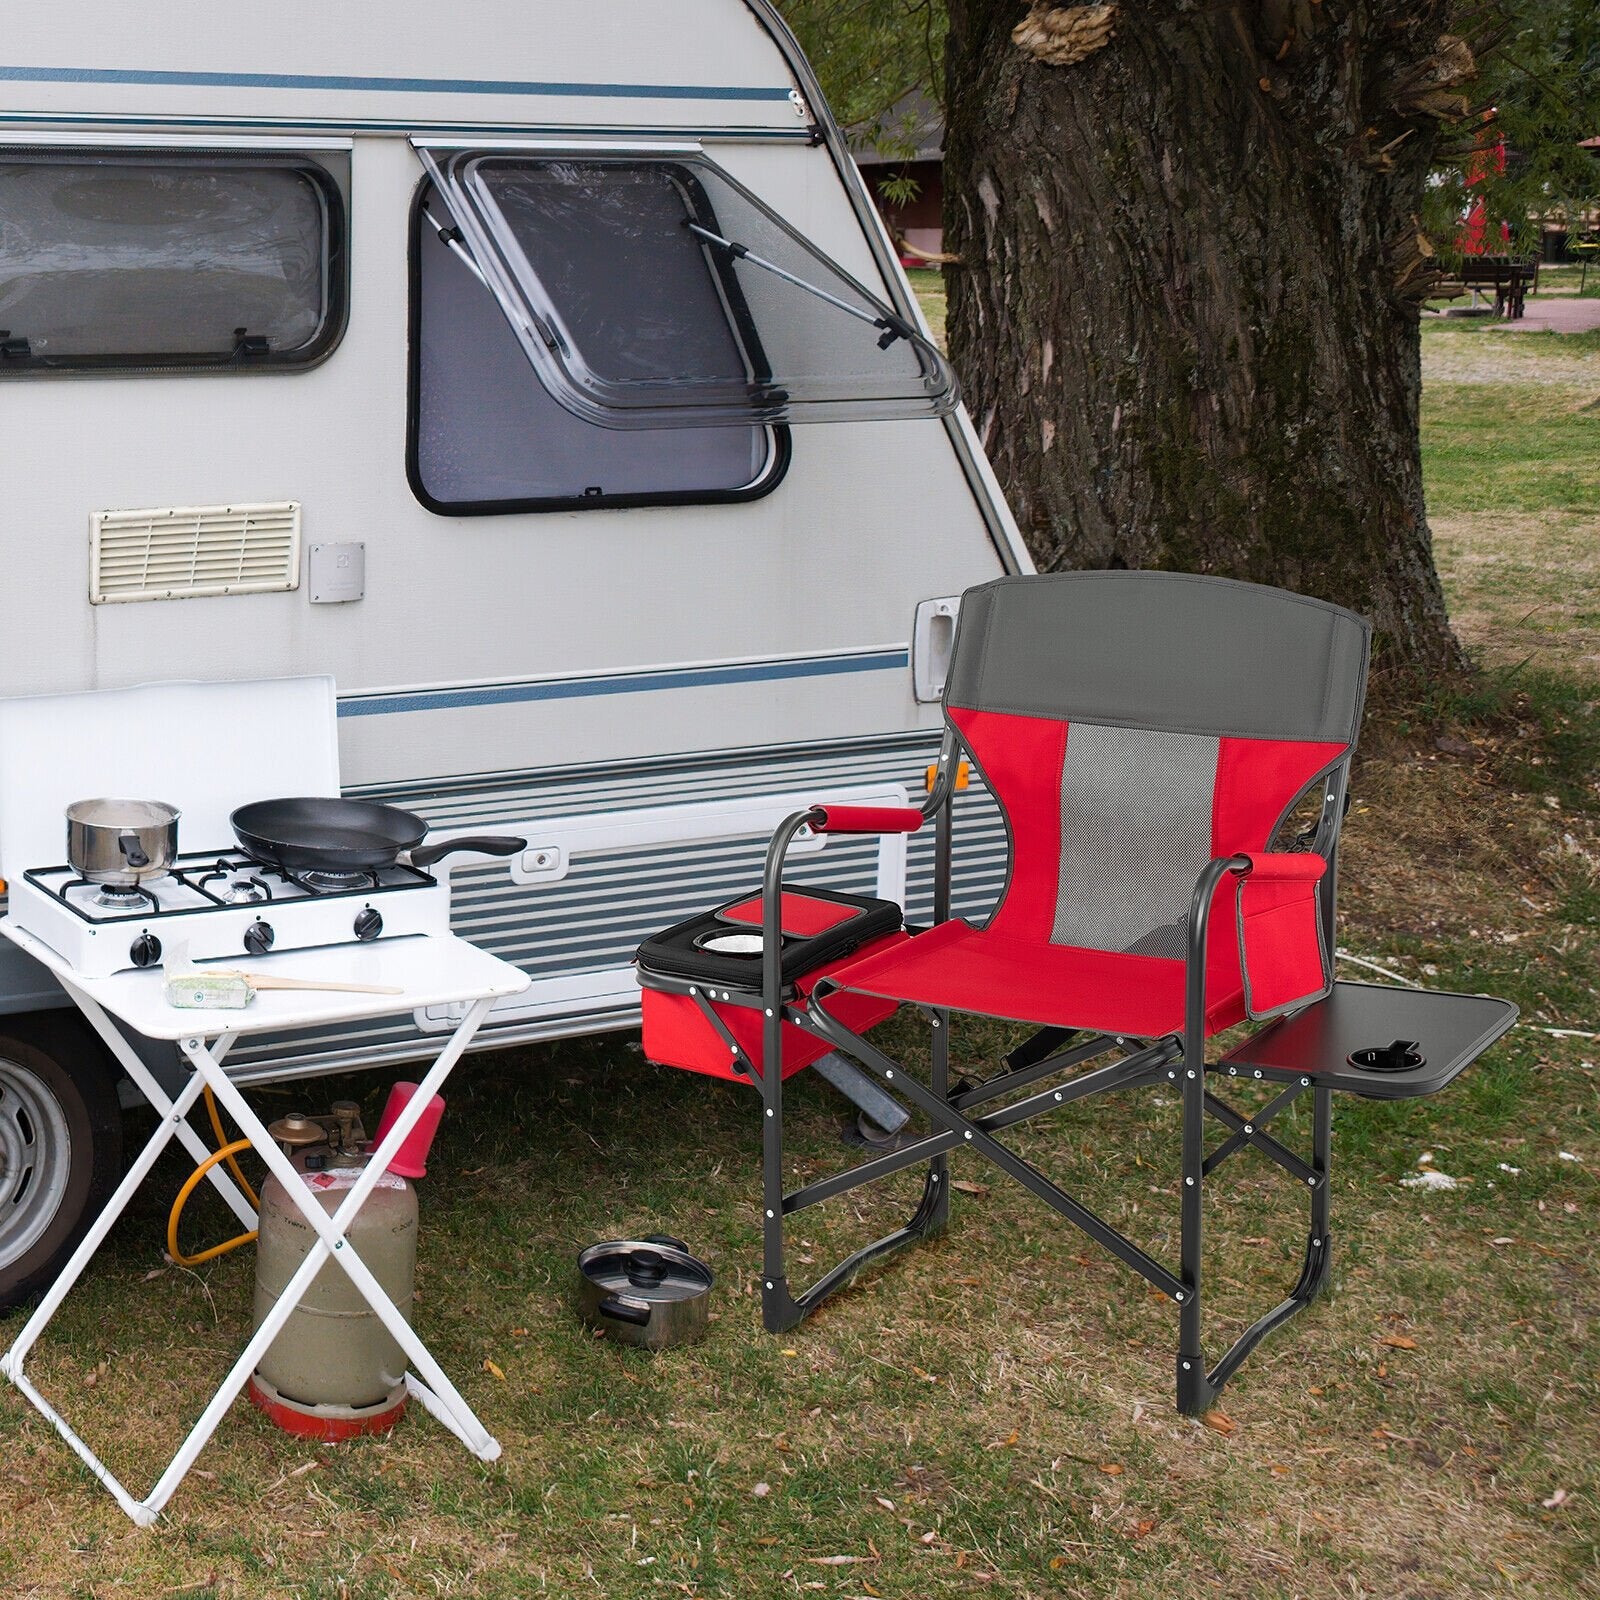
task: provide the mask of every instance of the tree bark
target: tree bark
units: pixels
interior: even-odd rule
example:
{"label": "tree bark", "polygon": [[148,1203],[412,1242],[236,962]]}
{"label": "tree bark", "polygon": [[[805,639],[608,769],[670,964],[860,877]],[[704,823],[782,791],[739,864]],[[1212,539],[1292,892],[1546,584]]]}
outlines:
{"label": "tree bark", "polygon": [[[950,349],[974,420],[1040,568],[1158,566],[1273,583],[1348,605],[1375,623],[1381,664],[1428,672],[1461,664],[1432,557],[1421,479],[1419,306],[1429,270],[1417,223],[1438,122],[1463,69],[1445,41],[1452,0],[1126,0],[1112,12],[1114,31],[1074,63],[1051,65],[1011,38],[1024,13],[1018,0],[950,0],[946,198]],[[1030,21],[1069,37],[1087,8],[1038,4]]]}

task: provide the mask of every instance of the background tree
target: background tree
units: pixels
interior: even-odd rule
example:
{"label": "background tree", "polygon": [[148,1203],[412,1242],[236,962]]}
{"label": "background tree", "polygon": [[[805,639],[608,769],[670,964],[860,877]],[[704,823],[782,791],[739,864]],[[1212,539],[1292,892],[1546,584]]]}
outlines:
{"label": "background tree", "polygon": [[[1591,2],[1470,9],[1454,0],[1138,0],[1094,6],[991,0],[948,0],[945,245],[962,263],[948,272],[950,349],[972,414],[1039,565],[1172,567],[1274,582],[1349,604],[1374,619],[1386,662],[1426,671],[1460,664],[1431,555],[1420,474],[1418,314],[1438,265],[1421,218],[1460,203],[1436,172],[1473,146],[1478,52],[1520,45],[1536,64],[1496,84],[1508,116],[1571,122],[1575,102],[1560,93],[1594,23]],[[893,0],[791,0],[791,15],[834,73],[850,58],[854,36],[892,27]],[[1538,89],[1539,64],[1556,78]]]}

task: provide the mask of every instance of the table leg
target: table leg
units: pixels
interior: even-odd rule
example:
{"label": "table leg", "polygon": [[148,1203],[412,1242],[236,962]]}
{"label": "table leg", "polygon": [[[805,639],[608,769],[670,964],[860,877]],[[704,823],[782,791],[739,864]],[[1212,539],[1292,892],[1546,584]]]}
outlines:
{"label": "table leg", "polygon": [[0,1370],[38,1410],[111,1493],[133,1521],[145,1527],[155,1520],[155,1510],[136,1500],[49,1403],[23,1371],[26,1357],[62,1304],[168,1144],[186,1124],[185,1117],[200,1093],[201,1080],[193,1077],[167,1111],[154,1133],[0,1362]]}
{"label": "table leg", "polygon": [[[65,978],[58,979],[121,1066],[159,1116],[169,1118],[174,1105],[140,1057],[100,1005]],[[208,1170],[207,1178],[246,1229],[255,1229],[258,1214],[219,1162]],[[186,1118],[176,1130],[176,1136],[198,1165],[213,1153]],[[219,1036],[212,1047],[212,1058],[219,1064],[238,1036],[230,1033]]]}
{"label": "table leg", "polygon": [[284,1290],[150,1498],[155,1505],[164,1503],[325,1262],[334,1259],[409,1358],[423,1381],[408,1376],[408,1387],[480,1460],[493,1460],[501,1453],[499,1447],[345,1237],[352,1220],[472,1040],[493,1003],[489,999],[473,1004],[346,1196],[330,1217],[305,1189],[302,1179],[198,1038],[181,1041],[182,1050],[260,1154],[319,1240]]}
{"label": "table leg", "polygon": [[[423,1406],[484,1461],[497,1459],[500,1449],[345,1237],[353,1218],[470,1043],[492,1006],[491,998],[474,1002],[340,1205],[331,1216],[313,1201],[292,1165],[224,1071],[222,1060],[235,1035],[221,1035],[209,1049],[198,1036],[182,1041],[181,1050],[196,1070],[175,1101],[167,1097],[97,1003],[68,984],[68,991],[162,1117],[159,1126],[52,1287],[0,1363],[0,1371],[28,1398],[139,1526],[151,1526],[198,1456],[255,1368],[328,1259],[336,1260],[422,1376],[407,1375],[407,1386]],[[136,1500],[24,1375],[23,1361],[171,1139],[200,1142],[185,1118],[205,1085],[209,1085],[315,1232],[318,1239],[244,1349],[147,1497]],[[249,1207],[242,1219],[254,1223],[254,1210]]]}

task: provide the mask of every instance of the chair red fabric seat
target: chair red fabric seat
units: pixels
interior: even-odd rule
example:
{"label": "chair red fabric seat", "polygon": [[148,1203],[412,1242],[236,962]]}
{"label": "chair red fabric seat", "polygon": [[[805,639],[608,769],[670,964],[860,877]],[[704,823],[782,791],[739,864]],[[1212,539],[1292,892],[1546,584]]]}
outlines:
{"label": "chair red fabric seat", "polygon": [[[1023,1022],[1154,1039],[1183,1031],[1186,969],[1181,960],[1030,941],[972,927],[959,919],[943,923],[894,947],[867,954],[828,973],[829,980],[848,989],[941,1008]],[[1220,959],[1228,945],[1221,939],[1212,946],[1207,1001],[1207,1032],[1212,1035],[1242,1020],[1246,1012],[1236,965]]]}

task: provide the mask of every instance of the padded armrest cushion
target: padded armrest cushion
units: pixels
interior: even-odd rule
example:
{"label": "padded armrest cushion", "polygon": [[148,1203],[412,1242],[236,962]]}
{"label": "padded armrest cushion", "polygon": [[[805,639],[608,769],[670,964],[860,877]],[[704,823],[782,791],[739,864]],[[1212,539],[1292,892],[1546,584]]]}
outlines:
{"label": "padded armrest cushion", "polygon": [[817,805],[811,809],[810,825],[815,833],[915,833],[922,827],[923,815],[918,808],[906,806]]}

